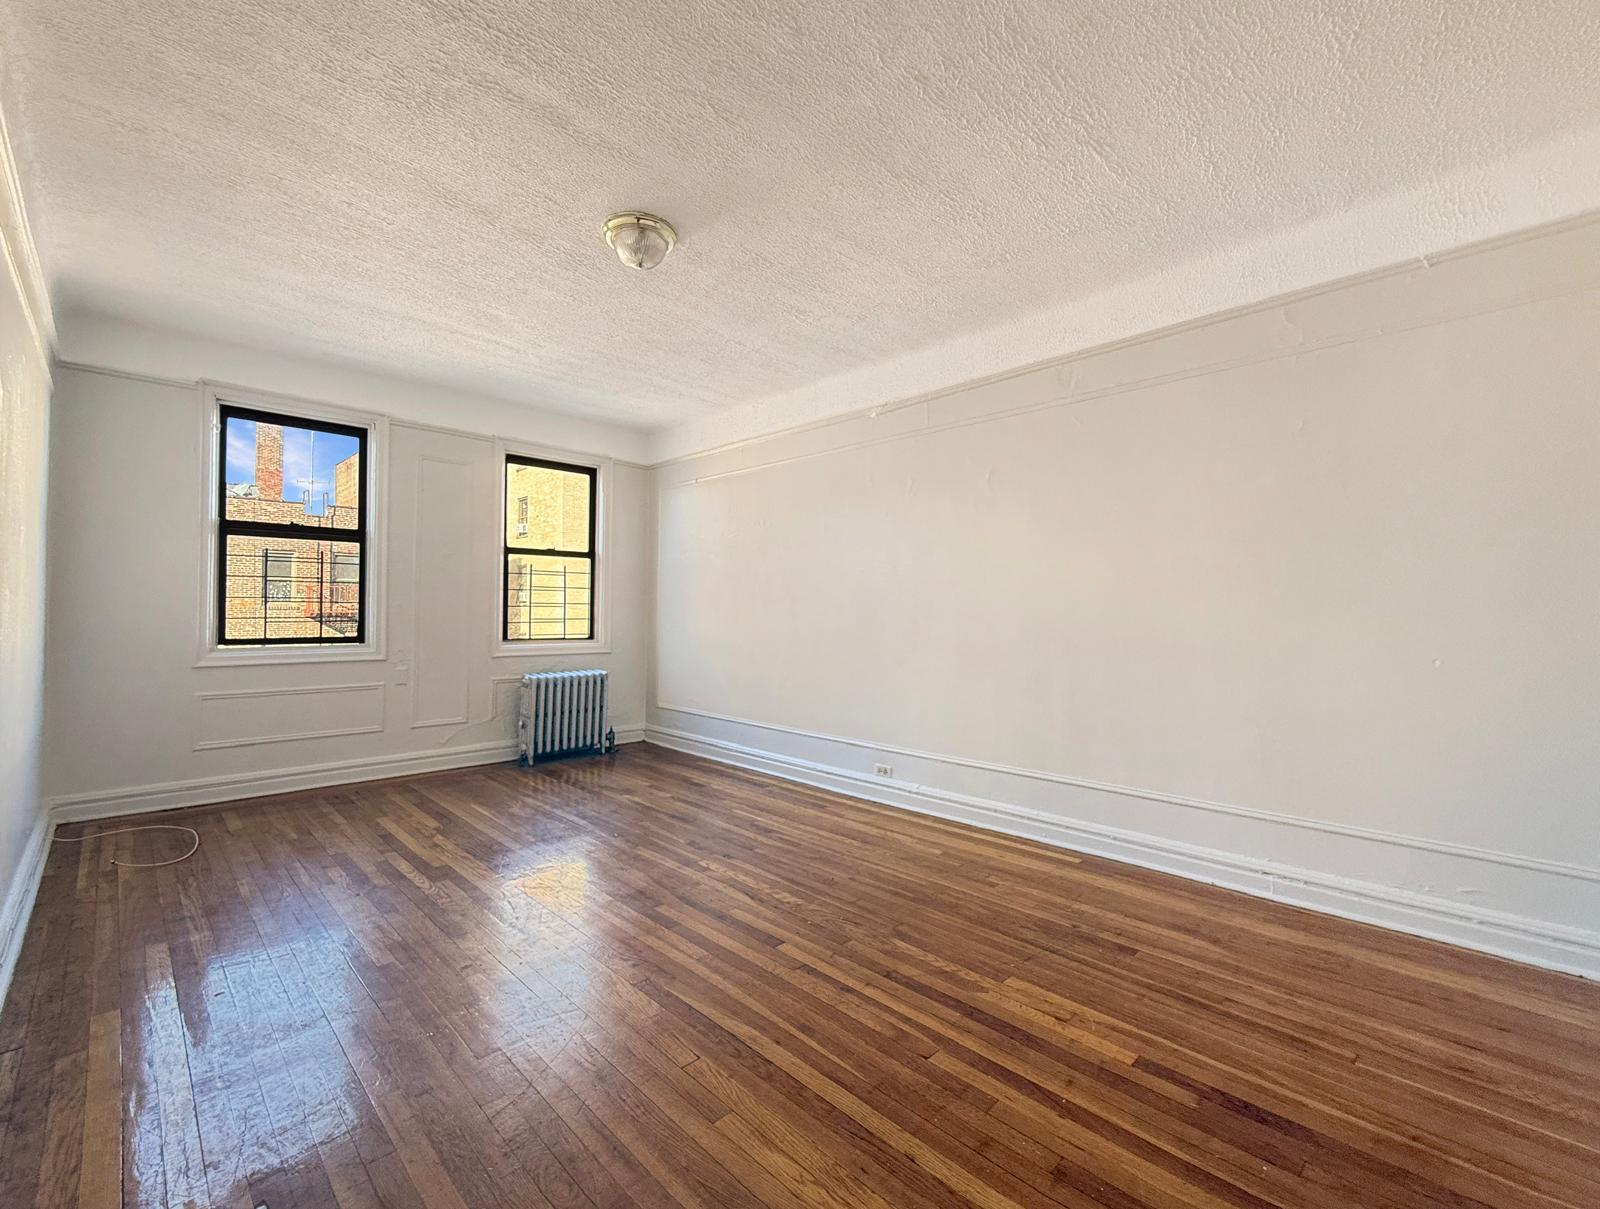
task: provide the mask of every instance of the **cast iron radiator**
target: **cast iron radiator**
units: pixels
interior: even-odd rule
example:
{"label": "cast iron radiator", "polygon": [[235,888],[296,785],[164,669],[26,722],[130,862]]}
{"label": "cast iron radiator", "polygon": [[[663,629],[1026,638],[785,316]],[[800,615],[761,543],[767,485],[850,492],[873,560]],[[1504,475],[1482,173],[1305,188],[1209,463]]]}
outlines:
{"label": "cast iron radiator", "polygon": [[594,669],[588,670],[532,673],[523,676],[518,719],[519,762],[525,765],[556,758],[608,752],[615,749],[615,737],[607,721],[607,671]]}

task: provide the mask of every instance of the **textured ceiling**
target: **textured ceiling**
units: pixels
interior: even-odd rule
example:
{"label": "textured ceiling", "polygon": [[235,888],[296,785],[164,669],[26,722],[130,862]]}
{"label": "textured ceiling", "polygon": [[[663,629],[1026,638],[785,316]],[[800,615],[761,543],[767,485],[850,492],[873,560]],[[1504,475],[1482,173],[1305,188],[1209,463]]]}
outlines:
{"label": "textured ceiling", "polygon": [[[666,4],[276,0],[6,0],[5,101],[57,310],[108,312],[636,425],[706,427],[719,412],[802,399],[771,421],[867,404],[1067,350],[1082,332],[1025,320],[1145,282],[1125,321],[1171,322],[1205,300],[1165,297],[1161,274],[1186,264],[1228,277],[1227,253],[1398,196],[1423,218],[1406,229],[1436,247],[1482,231],[1481,212],[1498,204],[1475,170],[1600,129],[1600,10],[1591,0],[1101,3],[1061,0],[771,3],[689,0]],[[658,210],[678,225],[682,244],[663,267],[647,275],[621,269],[599,237],[600,220],[624,206]],[[1262,254],[1228,298],[1307,284]],[[1325,277],[1368,266],[1358,237],[1315,260]],[[1571,189],[1540,177],[1544,205],[1572,209]],[[1012,326],[1026,335],[975,347],[972,334]]]}

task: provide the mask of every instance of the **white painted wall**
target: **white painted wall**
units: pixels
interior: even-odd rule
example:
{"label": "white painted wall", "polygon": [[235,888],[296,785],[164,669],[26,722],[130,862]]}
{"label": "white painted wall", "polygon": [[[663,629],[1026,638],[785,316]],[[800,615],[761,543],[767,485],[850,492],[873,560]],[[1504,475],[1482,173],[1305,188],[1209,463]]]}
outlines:
{"label": "white painted wall", "polygon": [[0,339],[0,999],[4,995],[38,871],[46,833],[40,806],[39,781],[42,717],[42,675],[45,634],[45,494],[51,386],[48,363],[50,320],[11,167],[9,145],[0,121]]}
{"label": "white painted wall", "polygon": [[1600,222],[1562,227],[859,416],[668,464],[659,469],[654,738],[698,751],[1536,960],[1600,974],[1600,261]]}
{"label": "white painted wall", "polygon": [[77,311],[62,315],[56,356],[60,364],[105,367],[187,383],[201,379],[274,391],[429,424],[489,434],[534,434],[543,445],[644,463],[648,441],[644,430],[596,422],[539,408],[539,401],[492,398],[326,362],[299,359],[265,347],[198,338],[187,333],[97,313]]}
{"label": "white painted wall", "polygon": [[[647,662],[647,471],[632,462],[613,463],[608,516],[610,653],[494,657],[500,549],[495,543],[501,469],[494,438],[611,454],[631,449],[636,434],[478,400],[438,399],[432,413],[441,424],[497,423],[476,436],[393,417],[387,429],[387,505],[376,524],[376,540],[385,544],[386,581],[380,588],[387,648],[383,660],[241,667],[195,667],[203,536],[199,505],[204,464],[201,391],[193,385],[64,366],[58,370],[51,452],[51,624],[48,648],[45,791],[58,813],[68,817],[265,793],[305,784],[398,774],[412,769],[507,758],[514,736],[514,691],[521,672],[546,668],[600,666],[612,671],[612,723],[625,738],[642,730]],[[144,372],[179,369],[277,391],[289,388],[334,404],[371,408],[384,402],[391,383],[325,367],[276,360],[231,346],[207,347],[163,335],[165,355],[133,361]],[[81,357],[132,346],[91,342],[64,323],[63,347]],[[412,386],[389,411],[394,417],[416,416],[428,401]],[[295,739],[284,736],[326,731],[357,732]]]}

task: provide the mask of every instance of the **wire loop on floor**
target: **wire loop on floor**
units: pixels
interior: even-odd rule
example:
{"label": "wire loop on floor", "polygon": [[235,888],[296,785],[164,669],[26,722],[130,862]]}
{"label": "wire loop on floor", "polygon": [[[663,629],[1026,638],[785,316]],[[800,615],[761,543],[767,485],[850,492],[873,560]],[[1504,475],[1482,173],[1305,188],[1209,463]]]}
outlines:
{"label": "wire loop on floor", "polygon": [[194,840],[191,847],[180,856],[165,861],[145,862],[121,861],[113,858],[110,863],[116,866],[130,868],[151,868],[162,867],[179,863],[194,855],[200,845],[200,834],[193,828],[184,825],[143,825],[118,828],[77,837],[55,836],[53,841],[80,843],[99,838],[132,832],[156,830],[175,830],[188,832]]}

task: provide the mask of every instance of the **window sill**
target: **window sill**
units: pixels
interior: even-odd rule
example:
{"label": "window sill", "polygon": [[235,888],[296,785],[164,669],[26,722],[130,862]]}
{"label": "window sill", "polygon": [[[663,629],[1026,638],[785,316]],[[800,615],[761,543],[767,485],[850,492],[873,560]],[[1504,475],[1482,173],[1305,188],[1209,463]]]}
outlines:
{"label": "window sill", "polygon": [[498,641],[491,651],[491,657],[498,658],[529,657],[544,657],[585,654],[608,654],[612,652],[609,643],[599,639],[585,640],[532,640],[517,642]]}
{"label": "window sill", "polygon": [[333,647],[211,648],[192,665],[196,668],[357,662],[382,660],[386,656],[381,649],[369,644],[351,647]]}

